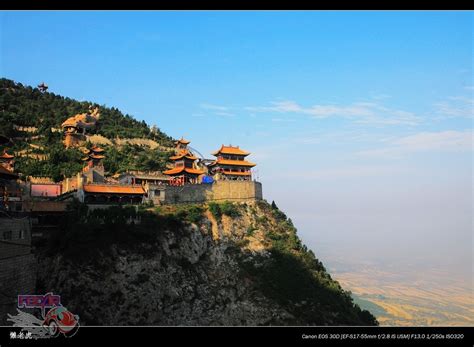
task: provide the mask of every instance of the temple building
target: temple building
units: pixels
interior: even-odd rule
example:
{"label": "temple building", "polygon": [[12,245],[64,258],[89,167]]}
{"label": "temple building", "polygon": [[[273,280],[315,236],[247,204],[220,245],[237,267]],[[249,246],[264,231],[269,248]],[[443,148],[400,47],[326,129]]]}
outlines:
{"label": "temple building", "polygon": [[85,143],[86,137],[86,130],[94,128],[100,116],[98,108],[94,109],[89,109],[89,112],[78,114],[69,118],[62,123],[62,128],[65,135],[64,144],[66,148],[73,147],[77,147]]}
{"label": "temple building", "polygon": [[116,175],[115,176],[120,184],[137,185],[141,185],[146,193],[146,200],[151,201],[156,205],[161,204],[164,199],[166,187],[168,186],[170,181],[170,177],[159,172],[149,172],[133,171],[129,171],[124,173]]}
{"label": "temple building", "polygon": [[121,184],[157,185],[167,185],[169,182],[169,176],[165,175],[160,172],[151,172],[133,171],[129,171],[113,176],[113,177],[118,179]]}
{"label": "temple building", "polygon": [[221,148],[212,154],[217,157],[215,161],[208,165],[209,172],[217,180],[238,180],[249,181],[252,179],[251,172],[251,168],[257,165],[244,159],[251,153],[243,150],[238,147],[228,146],[221,145]]}
{"label": "temple building", "polygon": [[143,186],[104,184],[83,184],[82,191],[83,196],[80,200],[89,204],[142,204],[145,193]]}
{"label": "temple building", "polygon": [[4,151],[0,156],[0,165],[4,168],[12,172],[13,172],[14,168],[14,155],[12,155],[8,153],[4,150]]}
{"label": "temple building", "polygon": [[176,151],[189,151],[189,149],[187,147],[190,142],[191,141],[184,139],[182,136],[180,140],[175,141],[176,149]]}
{"label": "temple building", "polygon": [[173,162],[174,167],[170,169],[163,172],[166,175],[170,176],[170,185],[182,185],[188,183],[199,183],[199,176],[204,174],[203,170],[197,168],[196,163],[195,163],[198,158],[191,153],[187,146],[191,142],[182,138],[175,142],[176,146],[176,154],[169,159]]}
{"label": "temple building", "polygon": [[94,146],[86,152],[86,156],[82,160],[87,163],[83,169],[83,175],[84,173],[86,183],[102,183],[105,181],[104,172],[104,167],[102,161],[105,158],[103,149],[96,146]]}
{"label": "temple building", "polygon": [[87,163],[83,169],[82,176],[78,185],[79,200],[91,204],[137,204],[142,203],[146,193],[141,184],[112,184],[104,177],[104,168],[102,160],[105,158],[103,149],[94,145],[92,148],[88,150],[87,155],[83,160]]}
{"label": "temple building", "polygon": [[17,212],[22,210],[22,193],[19,185],[17,181],[19,177],[14,171],[14,156],[9,154],[5,150],[1,156],[0,154],[0,210],[11,211]]}

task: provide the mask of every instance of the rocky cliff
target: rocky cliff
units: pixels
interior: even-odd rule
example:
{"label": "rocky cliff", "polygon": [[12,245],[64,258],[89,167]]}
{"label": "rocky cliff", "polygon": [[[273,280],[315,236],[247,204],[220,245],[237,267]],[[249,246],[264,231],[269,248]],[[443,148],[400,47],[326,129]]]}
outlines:
{"label": "rocky cliff", "polygon": [[274,205],[263,202],[174,206],[137,210],[117,208],[87,212],[84,206],[75,209],[64,221],[62,231],[53,236],[37,253],[39,265],[37,292],[53,292],[61,295],[64,306],[81,316],[82,325],[350,325],[375,325],[377,320],[369,313],[354,305],[349,295],[332,279],[323,266],[301,242],[291,221]]}

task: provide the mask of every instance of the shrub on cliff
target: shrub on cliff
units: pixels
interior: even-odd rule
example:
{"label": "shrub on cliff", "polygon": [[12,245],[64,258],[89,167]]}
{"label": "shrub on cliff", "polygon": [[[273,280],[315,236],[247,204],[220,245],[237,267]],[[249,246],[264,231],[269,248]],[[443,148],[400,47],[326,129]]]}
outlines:
{"label": "shrub on cliff", "polygon": [[222,203],[211,202],[208,204],[208,208],[216,220],[220,220],[220,219],[222,215],[226,215],[232,218],[240,217],[241,213],[237,204],[227,201],[226,201]]}
{"label": "shrub on cliff", "polygon": [[222,213],[219,204],[214,202],[209,202],[208,207],[209,210],[216,220],[220,220]]}
{"label": "shrub on cliff", "polygon": [[[287,220],[283,213],[279,211],[274,201],[271,205],[265,202],[258,202],[259,211],[267,220],[265,224],[260,224],[256,216],[257,223],[266,230],[264,234],[270,245],[270,258],[258,255],[240,263],[244,273],[251,276],[264,295],[280,303],[301,322],[313,322],[313,324],[325,324],[378,325],[377,321],[370,312],[362,310],[354,304],[349,293],[343,290],[337,281],[333,280],[321,262],[315,257],[314,253],[301,243],[291,220]],[[333,312],[339,312],[336,317]]]}
{"label": "shrub on cliff", "polygon": [[241,214],[240,212],[237,204],[227,201],[226,201],[221,204],[220,203],[220,207],[222,214],[226,215],[232,218],[235,218],[240,216]]}
{"label": "shrub on cliff", "polygon": [[196,224],[200,222],[203,217],[204,208],[200,206],[193,204],[191,205],[185,205],[180,208],[177,216],[186,221]]}

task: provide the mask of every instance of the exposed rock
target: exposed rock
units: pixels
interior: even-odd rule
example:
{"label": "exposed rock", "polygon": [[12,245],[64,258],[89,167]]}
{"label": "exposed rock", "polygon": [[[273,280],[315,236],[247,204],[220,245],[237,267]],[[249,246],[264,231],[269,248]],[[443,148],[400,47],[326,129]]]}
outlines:
{"label": "exposed rock", "polygon": [[[259,272],[278,261],[268,235],[269,230],[282,234],[293,232],[283,221],[274,217],[267,204],[239,204],[240,216],[232,218],[226,215],[216,218],[207,210],[199,224],[185,223],[174,230],[158,228],[152,242],[143,242],[136,244],[111,243],[107,248],[99,247],[94,256],[86,260],[71,259],[65,252],[59,250],[52,255],[39,255],[40,269],[38,287],[39,292],[53,292],[62,295],[62,301],[71,311],[80,314],[82,325],[274,325],[319,324],[318,304],[309,300],[294,301],[290,294],[282,300],[277,292],[266,291],[273,286],[266,284],[267,279],[258,277]],[[352,304],[342,297],[339,307],[335,306],[324,317],[326,324],[371,324],[363,321],[353,309]],[[338,320],[335,314],[340,310],[351,312],[351,316]],[[324,311],[332,304],[327,302]]]}

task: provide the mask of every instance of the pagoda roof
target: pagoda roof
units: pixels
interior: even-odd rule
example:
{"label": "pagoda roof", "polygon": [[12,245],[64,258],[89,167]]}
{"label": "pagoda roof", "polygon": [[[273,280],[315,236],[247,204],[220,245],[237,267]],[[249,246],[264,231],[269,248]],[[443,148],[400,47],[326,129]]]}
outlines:
{"label": "pagoda roof", "polygon": [[63,128],[68,127],[77,127],[78,123],[74,118],[75,117],[70,117],[72,118],[69,118],[61,124]]}
{"label": "pagoda roof", "polygon": [[1,159],[10,159],[14,158],[14,155],[8,154],[5,150],[0,156]]}
{"label": "pagoda roof", "polygon": [[73,115],[75,116],[70,117],[63,122],[62,125],[63,128],[70,127],[77,127],[90,128],[94,126],[97,121],[99,117],[98,111],[94,110],[91,114],[87,113],[88,112],[84,113]]}
{"label": "pagoda roof", "polygon": [[86,184],[82,187],[86,193],[96,193],[119,194],[145,194],[144,190],[141,186],[119,185],[95,184]]}
{"label": "pagoda roof", "polygon": [[208,165],[210,166],[214,166],[219,164],[223,165],[238,166],[245,166],[252,167],[256,166],[256,164],[245,160],[234,160],[222,159],[218,159]]}
{"label": "pagoda roof", "polygon": [[90,151],[100,153],[104,152],[104,149],[103,149],[99,147],[95,146],[91,148]]}
{"label": "pagoda roof", "polygon": [[216,156],[219,154],[227,154],[242,155],[246,156],[250,154],[250,152],[245,151],[241,149],[237,146],[236,147],[232,146],[226,146],[222,145],[220,149],[212,153],[212,155]]}
{"label": "pagoda roof", "polygon": [[173,156],[170,157],[170,160],[178,160],[184,158],[186,158],[192,160],[197,160],[198,158],[194,156],[194,155],[189,152],[184,152],[186,153],[183,153]]}
{"label": "pagoda roof", "polygon": [[204,173],[204,171],[198,169],[188,168],[187,168],[183,166],[181,167],[176,167],[172,169],[164,171],[163,173],[167,175],[176,175],[185,172],[190,174],[194,174],[199,175]]}
{"label": "pagoda roof", "polygon": [[8,176],[8,178],[18,178],[18,175],[15,173],[11,171],[0,165],[0,176]]}
{"label": "pagoda roof", "polygon": [[190,143],[192,141],[187,140],[182,137],[180,138],[182,139],[177,140],[176,143],[186,144],[186,145]]}
{"label": "pagoda roof", "polygon": [[224,171],[222,172],[226,175],[230,175],[245,176],[249,176],[252,174],[249,172],[236,172],[228,171]]}
{"label": "pagoda roof", "polygon": [[102,159],[106,157],[104,155],[100,155],[90,154],[89,156],[82,159],[84,161],[86,161],[90,159]]}

